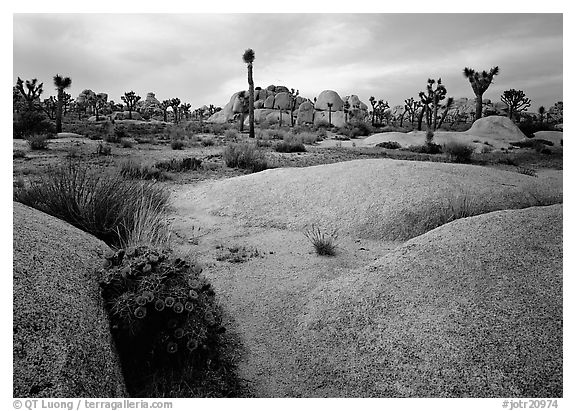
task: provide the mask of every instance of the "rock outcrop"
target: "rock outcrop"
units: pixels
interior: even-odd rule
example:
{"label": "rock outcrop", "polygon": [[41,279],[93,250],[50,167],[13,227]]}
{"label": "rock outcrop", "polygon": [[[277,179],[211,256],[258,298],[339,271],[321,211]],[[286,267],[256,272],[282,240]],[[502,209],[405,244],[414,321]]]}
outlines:
{"label": "rock outcrop", "polygon": [[101,257],[108,248],[103,242],[77,229],[65,222],[19,203],[14,203],[13,262],[13,397],[122,397],[127,395],[109,329],[107,315],[104,309],[97,277],[95,271],[101,264]]}

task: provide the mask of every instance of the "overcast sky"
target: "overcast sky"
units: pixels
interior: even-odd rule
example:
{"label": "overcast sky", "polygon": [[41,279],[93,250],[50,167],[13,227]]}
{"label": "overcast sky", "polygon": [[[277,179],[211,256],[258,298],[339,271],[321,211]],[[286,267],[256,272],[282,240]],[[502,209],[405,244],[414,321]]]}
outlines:
{"label": "overcast sky", "polygon": [[533,103],[529,110],[535,112],[540,105],[547,107],[563,99],[562,14],[151,14],[131,15],[109,14],[15,14],[13,21],[13,80],[37,78],[45,83],[43,98],[55,94],[51,78],[58,73],[72,78],[71,94],[75,97],[84,89],[108,93],[109,98],[118,102],[125,91],[133,90],[144,98],[147,92],[154,92],[159,100],[177,97],[195,108],[205,104],[225,105],[233,93],[247,88],[246,66],[241,57],[246,47],[255,49],[254,76],[256,86],[281,85],[300,90],[300,95],[312,99],[325,89],[335,90],[342,96],[356,94],[366,103],[371,95],[395,105],[425,89],[427,78],[442,78],[450,96],[474,98],[472,90],[461,71],[467,66],[481,71],[499,65],[501,71],[484,97],[497,101],[503,91],[512,88],[523,90]]}

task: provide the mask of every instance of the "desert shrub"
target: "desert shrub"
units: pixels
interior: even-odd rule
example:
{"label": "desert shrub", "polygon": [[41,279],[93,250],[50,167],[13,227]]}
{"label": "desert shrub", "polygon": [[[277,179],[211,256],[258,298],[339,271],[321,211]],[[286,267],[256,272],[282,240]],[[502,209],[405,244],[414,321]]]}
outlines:
{"label": "desert shrub", "polygon": [[44,150],[48,149],[48,140],[49,136],[46,134],[33,134],[26,137],[27,142],[32,150]]}
{"label": "desert shrub", "polygon": [[300,135],[295,135],[291,133],[285,133],[283,140],[275,145],[275,151],[285,153],[306,152],[306,148],[305,148]]}
{"label": "desert shrub", "polygon": [[31,181],[28,187],[14,192],[14,200],[66,221],[78,228],[91,234],[112,246],[118,246],[128,241],[130,227],[134,226],[134,222],[143,201],[159,213],[163,213],[169,201],[169,192],[155,183],[125,179],[117,173],[111,173],[104,168],[94,167],[78,162],[69,161],[65,164],[40,175],[38,180]]}
{"label": "desert shrub", "polygon": [[322,139],[318,134],[308,131],[300,131],[297,135],[301,140],[304,144],[308,144],[310,145],[322,140]]}
{"label": "desert shrub", "polygon": [[317,132],[316,132],[319,138],[322,139],[322,140],[327,138],[327,132],[325,128],[321,128],[317,129]]}
{"label": "desert shrub", "polygon": [[312,226],[305,231],[305,235],[307,239],[311,242],[315,250],[318,255],[334,256],[336,253],[338,233],[337,235],[337,230],[335,230],[331,233],[327,233],[323,231],[316,225],[312,224]]}
{"label": "desert shrub", "polygon": [[13,153],[13,159],[24,158],[26,158],[26,154],[25,151],[21,150],[14,150]]}
{"label": "desert shrub", "polygon": [[266,131],[267,137],[267,139],[278,140],[283,140],[290,134],[284,130],[280,129],[270,129]]}
{"label": "desert shrub", "polygon": [[213,138],[211,137],[204,137],[206,138],[202,138],[201,142],[203,146],[214,146],[215,144],[215,142]]}
{"label": "desert shrub", "polygon": [[543,147],[544,146],[553,146],[553,143],[547,140],[531,138],[532,139],[528,139],[521,141],[515,142],[511,142],[510,145],[520,148],[533,148],[537,150],[538,152],[538,149]]}
{"label": "desert shrub", "polygon": [[268,168],[268,164],[264,155],[254,144],[246,143],[240,144],[232,144],[227,146],[223,152],[223,156],[225,163],[228,167],[246,169],[252,172],[257,172],[262,171]]}
{"label": "desert shrub", "polygon": [[517,124],[518,128],[529,138],[534,137],[534,133],[541,131],[555,131],[555,127],[551,124],[531,121],[525,121]]}
{"label": "desert shrub", "polygon": [[442,152],[442,146],[434,143],[429,143],[431,144],[415,145],[410,146],[406,149],[409,151],[417,153],[430,154],[438,154]]}
{"label": "desert shrub", "polygon": [[355,121],[349,124],[344,127],[339,129],[339,132],[351,138],[355,138],[363,136],[368,136],[372,134],[373,130],[371,125],[365,122],[361,121]]}
{"label": "desert shrub", "polygon": [[481,153],[483,154],[487,154],[492,152],[494,148],[488,145],[483,145],[481,149]]}
{"label": "desert shrub", "polygon": [[20,176],[13,180],[13,188],[16,189],[23,189],[25,186],[25,180],[21,177]]}
{"label": "desert shrub", "polygon": [[315,132],[316,131],[320,131],[318,130],[323,129],[325,130],[331,128],[331,127],[330,123],[326,120],[321,120],[316,123],[315,123],[313,128]]}
{"label": "desert shrub", "polygon": [[351,140],[351,138],[345,135],[344,136],[340,135],[335,135],[334,138],[334,140],[341,141],[347,141]]}
{"label": "desert shrub", "polygon": [[237,140],[239,136],[239,132],[235,129],[227,129],[226,131],[225,129],[224,135],[225,139],[232,140],[236,141]]}
{"label": "desert shrub", "polygon": [[258,147],[262,147],[267,148],[272,146],[273,145],[271,141],[259,139],[257,138],[255,142],[257,148]]}
{"label": "desert shrub", "polygon": [[112,143],[120,143],[121,138],[123,138],[127,136],[125,132],[119,128],[117,131],[114,125],[111,121],[106,121],[101,124],[101,134],[102,138],[105,142]]}
{"label": "desert shrub", "polygon": [[42,112],[34,110],[27,110],[13,115],[13,138],[20,139],[36,134],[55,133],[55,127]]}
{"label": "desert shrub", "polygon": [[445,143],[443,149],[444,153],[448,155],[451,160],[460,163],[464,163],[469,162],[474,151],[474,147],[468,144],[456,141],[452,141]]}
{"label": "desert shrub", "polygon": [[384,148],[387,149],[400,149],[401,147],[401,146],[398,142],[392,141],[385,141],[387,142],[382,142],[376,145],[378,147]]}
{"label": "desert shrub", "polygon": [[130,158],[125,160],[120,163],[120,175],[126,178],[134,179],[151,180],[164,180],[165,176],[160,169],[147,163],[137,160]]}
{"label": "desert shrub", "polygon": [[169,172],[180,172],[192,170],[199,170],[201,167],[202,161],[194,157],[192,158],[173,159],[162,161],[156,162],[155,167],[158,169]]}
{"label": "desert shrub", "polygon": [[98,156],[102,155],[106,156],[111,155],[111,151],[112,147],[109,145],[105,145],[101,143],[99,143],[97,149],[97,154]]}
{"label": "desert shrub", "polygon": [[227,125],[226,124],[208,123],[207,123],[205,127],[205,128],[207,132],[218,136],[219,135],[224,135],[225,130],[227,129]]}
{"label": "desert shrub", "polygon": [[121,146],[124,148],[132,148],[134,144],[133,141],[130,140],[126,138],[121,138],[120,141]]}
{"label": "desert shrub", "polygon": [[183,140],[177,139],[173,139],[170,144],[172,149],[175,150],[181,150],[184,148],[185,144]]}
{"label": "desert shrub", "polygon": [[516,171],[521,174],[537,177],[537,175],[536,170],[530,168],[518,166]]}
{"label": "desert shrub", "polygon": [[207,371],[221,368],[219,350],[225,329],[222,325],[222,312],[215,300],[215,292],[208,280],[204,277],[200,266],[172,256],[169,251],[159,248],[144,246],[123,248],[106,254],[100,274],[100,283],[105,306],[109,314],[112,333],[122,366],[128,392],[134,397],[166,396],[170,396],[175,383],[185,382],[192,385],[202,385]]}

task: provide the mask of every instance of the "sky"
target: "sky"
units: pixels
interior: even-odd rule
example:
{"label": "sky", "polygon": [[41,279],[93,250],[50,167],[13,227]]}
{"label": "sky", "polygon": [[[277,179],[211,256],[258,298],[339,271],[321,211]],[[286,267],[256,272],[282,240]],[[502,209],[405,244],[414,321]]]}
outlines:
{"label": "sky", "polygon": [[529,111],[536,111],[541,104],[547,108],[563,98],[563,14],[181,14],[13,14],[13,80],[37,78],[45,84],[43,98],[56,94],[51,80],[56,73],[73,78],[69,92],[74,98],[84,89],[107,93],[110,99],[121,103],[120,96],[131,89],[144,98],[148,92],[154,92],[159,100],[177,97],[196,108],[205,105],[225,106],[234,92],[247,89],[247,70],[241,56],[246,48],[255,50],[254,76],[255,86],[282,85],[299,90],[301,96],[312,99],[325,89],[335,90],[342,97],[356,93],[367,105],[370,96],[387,101],[394,106],[426,89],[427,78],[442,79],[449,96],[475,98],[470,85],[462,73],[464,66],[485,71],[497,65],[501,71],[483,97],[499,102],[503,90],[520,89],[533,101]]}

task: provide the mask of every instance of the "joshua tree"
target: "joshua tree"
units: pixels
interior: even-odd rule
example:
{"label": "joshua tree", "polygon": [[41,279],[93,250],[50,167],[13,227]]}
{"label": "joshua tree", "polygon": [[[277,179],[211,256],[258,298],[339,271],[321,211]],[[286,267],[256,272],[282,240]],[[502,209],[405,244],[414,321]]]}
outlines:
{"label": "joshua tree", "polygon": [[58,133],[62,132],[62,111],[64,103],[64,90],[70,87],[72,82],[71,77],[63,77],[58,74],[53,77],[54,86],[56,87],[58,100],[57,102],[56,117],[56,132]]}
{"label": "joshua tree", "polygon": [[385,111],[390,107],[388,101],[384,102],[383,100],[378,100],[373,110],[373,118],[375,114],[376,115],[380,124],[382,124],[383,120],[385,116]]}
{"label": "joshua tree", "polygon": [[289,94],[290,100],[290,108],[291,122],[291,126],[294,127],[294,112],[296,107],[297,99],[297,98],[299,94],[299,90],[294,90],[292,87],[291,90]]}
{"label": "joshua tree", "polygon": [[97,93],[95,97],[91,102],[94,109],[94,112],[96,117],[96,121],[100,120],[99,119],[99,112],[105,108],[107,104],[108,95],[105,93]]}
{"label": "joshua tree", "polygon": [[[180,111],[184,118],[188,119],[190,115],[191,104],[189,103],[182,103],[180,107]],[[200,122],[202,121],[202,117],[200,117]]]}
{"label": "joshua tree", "polygon": [[249,138],[255,138],[254,125],[254,93],[253,70],[253,63],[255,59],[255,52],[251,49],[246,49],[243,55],[243,61],[247,64],[248,74],[249,96]]}
{"label": "joshua tree", "polygon": [[370,103],[372,106],[372,125],[374,128],[375,124],[375,118],[376,112],[375,107],[377,103],[373,95],[369,99]]}
{"label": "joshua tree", "polygon": [[57,111],[58,103],[56,99],[52,96],[49,97],[51,98],[45,99],[43,100],[41,108],[48,116],[50,120],[54,120],[55,119],[57,115]]}
{"label": "joshua tree", "polygon": [[170,100],[163,100],[160,107],[162,109],[163,113],[163,121],[166,122],[167,122],[167,110],[170,106]]}
{"label": "joshua tree", "polygon": [[419,104],[418,102],[413,99],[415,98],[405,99],[405,106],[404,104],[405,112],[408,114],[411,124],[413,124],[415,115],[417,111]]}
{"label": "joshua tree", "polygon": [[440,128],[445,120],[449,111],[452,107],[454,102],[454,98],[453,97],[449,97],[443,107],[444,110],[441,117],[437,127]]}
{"label": "joshua tree", "polygon": [[540,106],[538,109],[539,119],[541,124],[543,124],[544,120],[544,117],[546,113],[546,110],[544,106]]}
{"label": "joshua tree", "polygon": [[489,72],[483,71],[481,73],[467,67],[464,67],[463,74],[469,81],[476,97],[476,109],[475,120],[481,119],[482,115],[482,97],[484,93],[488,88],[492,82],[494,76],[498,75],[499,71],[498,66],[494,66],[496,67],[491,68]]}
{"label": "joshua tree", "polygon": [[350,104],[348,100],[347,99],[344,103],[343,109],[345,114],[345,122],[348,123],[348,113],[350,108]]}
{"label": "joshua tree", "polygon": [[[427,90],[427,95],[424,102],[425,103],[431,104],[432,108],[431,111],[429,106],[426,108],[429,113],[427,124],[429,128],[432,124],[432,130],[435,131],[437,126],[437,114],[438,110],[439,102],[445,98],[447,91],[445,87],[442,84],[439,78],[437,82],[433,79],[428,79]],[[434,88],[434,84],[437,84],[435,90]],[[421,95],[421,99],[423,98]]]}
{"label": "joshua tree", "polygon": [[169,100],[169,106],[173,109],[174,117],[174,122],[175,124],[178,123],[178,108],[181,103],[181,100],[178,98],[171,98],[173,99]]}
{"label": "joshua tree", "polygon": [[514,115],[526,110],[531,104],[531,100],[527,98],[522,90],[509,89],[511,90],[504,91],[500,98],[508,107],[508,115],[510,119],[514,119]]}
{"label": "joshua tree", "polygon": [[136,95],[134,91],[129,91],[131,92],[125,92],[123,96],[121,96],[122,101],[126,102],[126,107],[129,112],[129,119],[132,119],[132,112],[135,108],[137,103],[141,98],[141,96]]}
{"label": "joshua tree", "polygon": [[333,104],[333,103],[328,102],[327,104],[329,111],[329,125],[332,126],[331,117],[332,110]]}
{"label": "joshua tree", "polygon": [[20,93],[25,100],[29,110],[35,110],[35,105],[39,100],[40,95],[43,93],[43,83],[37,84],[37,79],[27,80],[26,79],[25,84],[19,76],[17,80],[16,88]]}
{"label": "joshua tree", "polygon": [[63,96],[62,111],[64,116],[69,110],[69,109],[74,102],[74,99],[72,99],[71,95],[65,92],[64,91]]}

